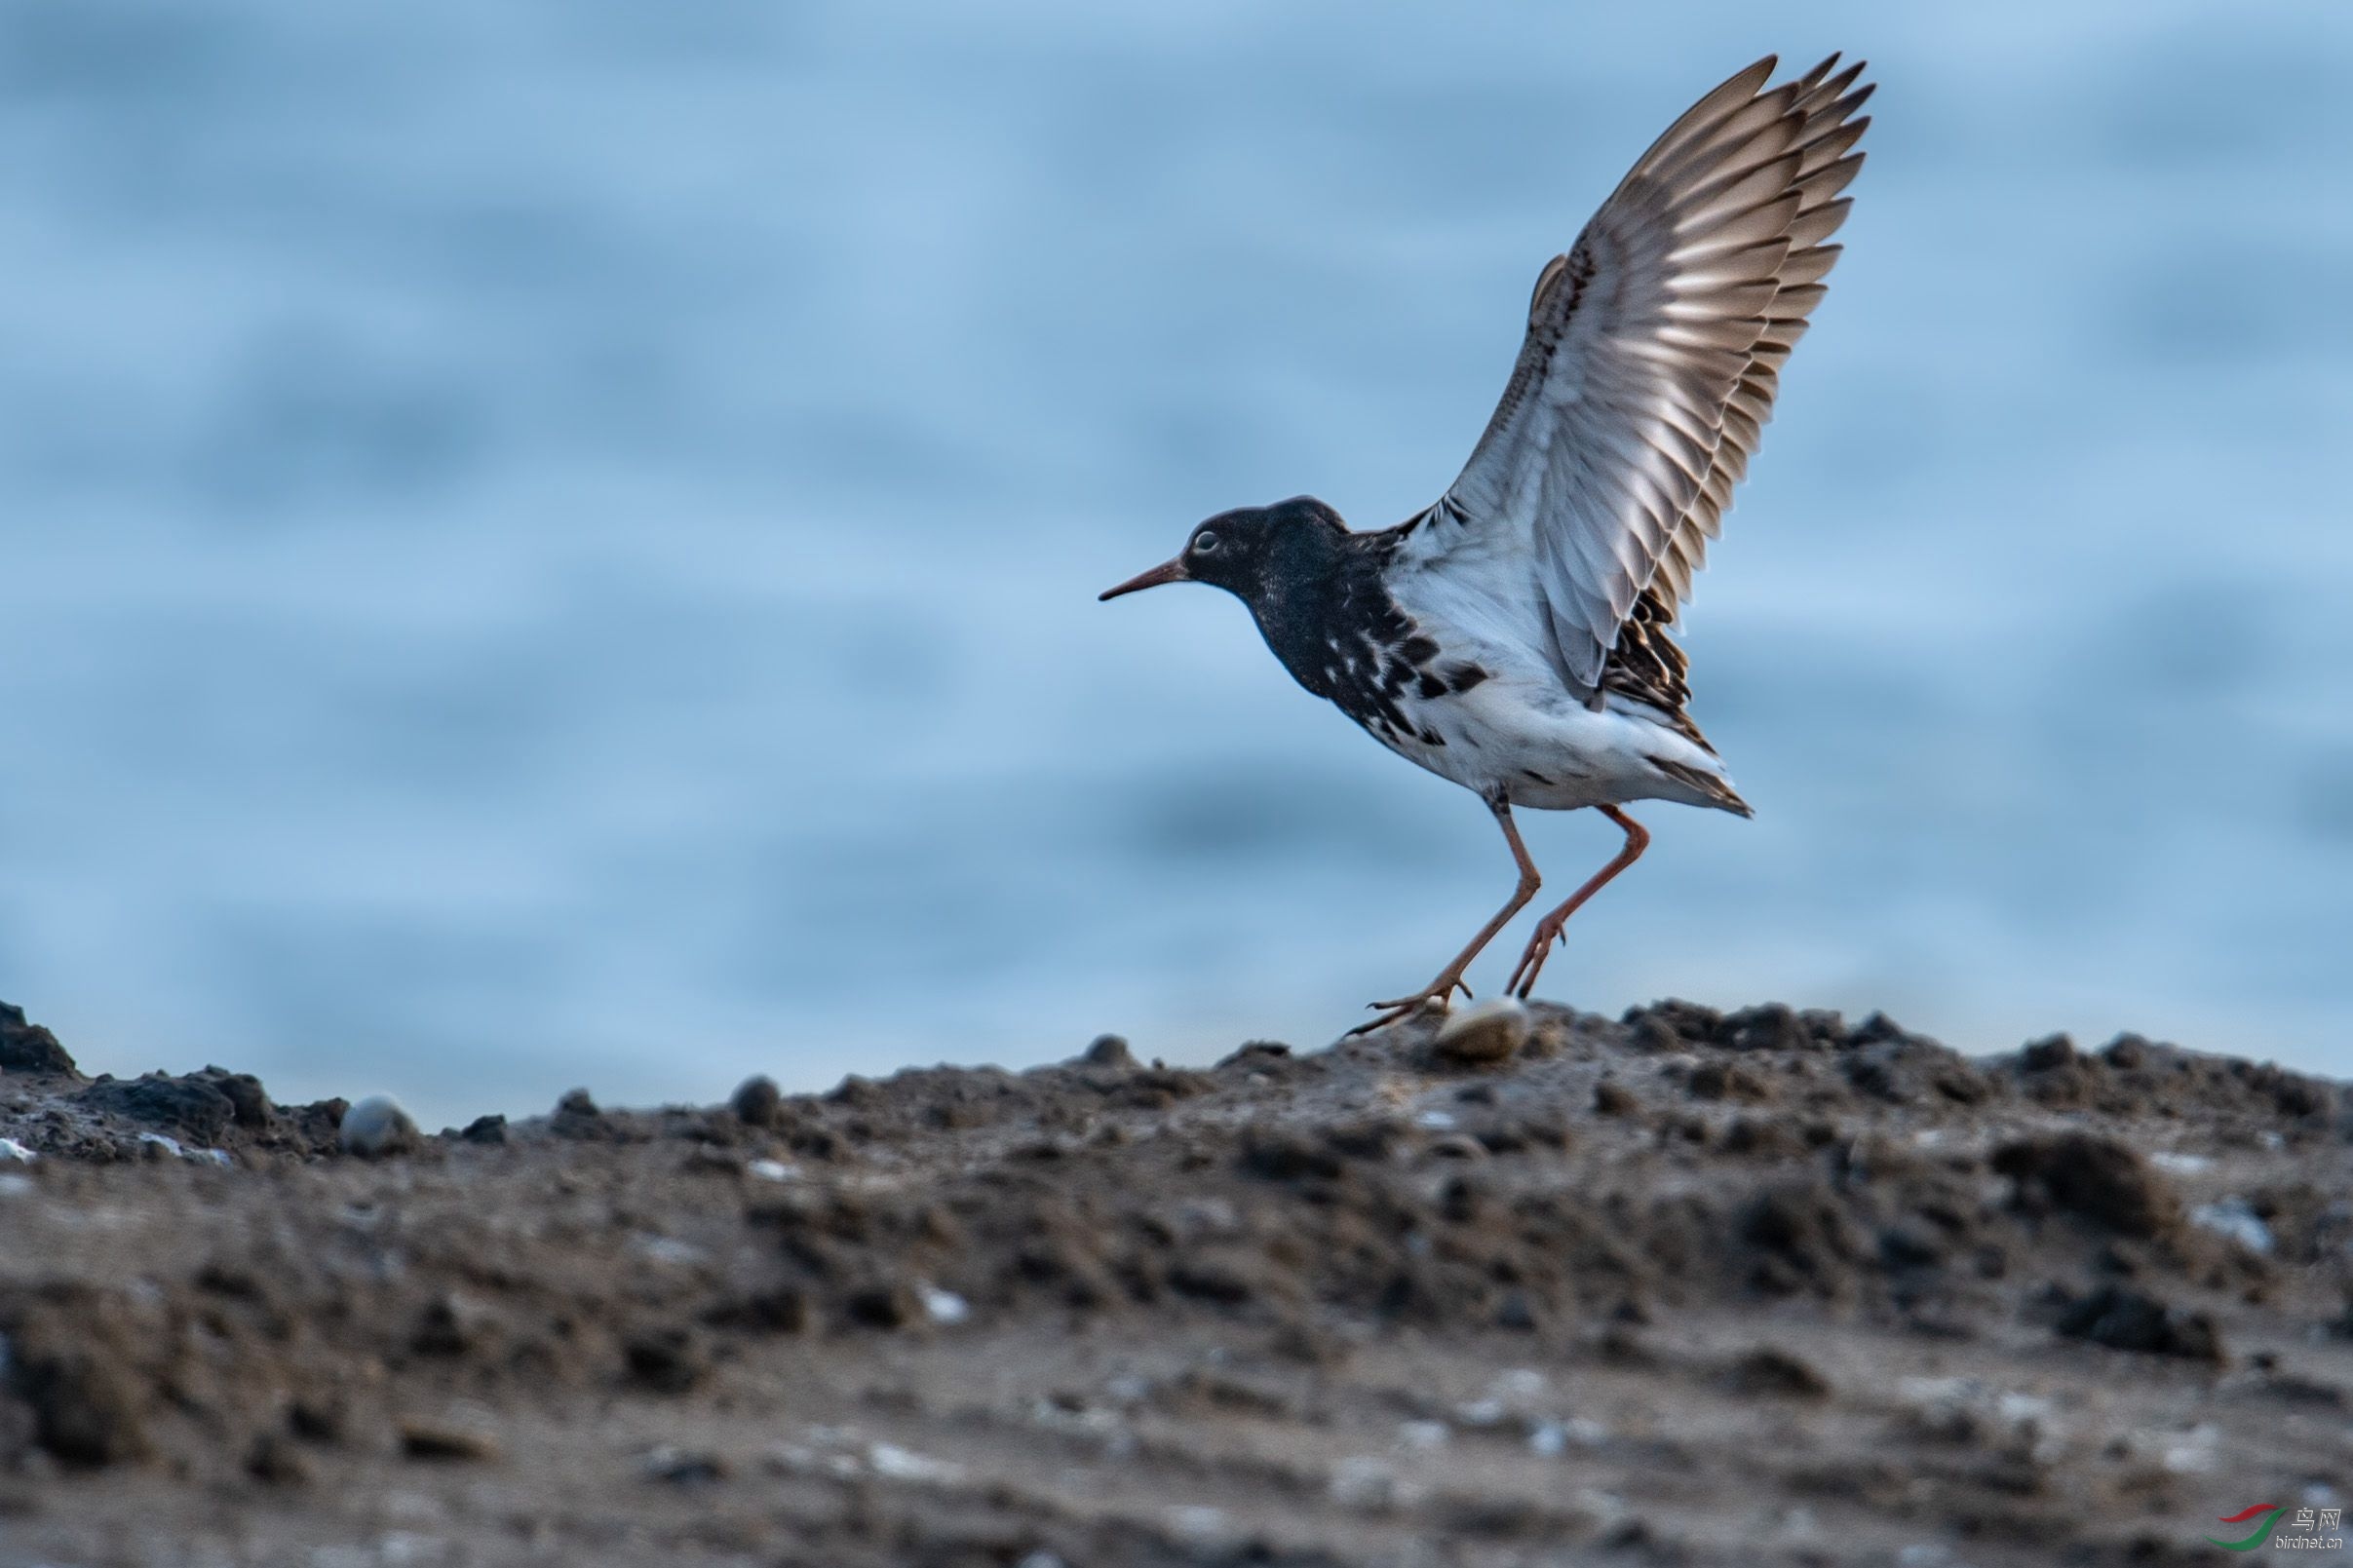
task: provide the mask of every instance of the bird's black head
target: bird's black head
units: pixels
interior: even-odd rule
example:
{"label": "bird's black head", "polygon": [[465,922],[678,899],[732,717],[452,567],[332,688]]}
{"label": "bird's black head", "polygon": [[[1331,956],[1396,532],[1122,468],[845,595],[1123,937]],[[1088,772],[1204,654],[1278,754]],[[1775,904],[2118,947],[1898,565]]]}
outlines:
{"label": "bird's black head", "polygon": [[1312,571],[1330,558],[1346,528],[1333,509],[1311,497],[1298,497],[1264,508],[1242,508],[1217,515],[1197,525],[1179,555],[1099,594],[1105,600],[1139,590],[1178,582],[1197,582],[1222,588],[1254,604],[1264,599],[1288,575]]}

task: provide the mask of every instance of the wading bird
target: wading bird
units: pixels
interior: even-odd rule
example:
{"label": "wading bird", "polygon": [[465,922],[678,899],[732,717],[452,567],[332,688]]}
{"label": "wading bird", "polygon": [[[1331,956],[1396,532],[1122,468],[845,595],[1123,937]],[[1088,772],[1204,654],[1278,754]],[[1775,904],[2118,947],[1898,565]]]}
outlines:
{"label": "wading bird", "polygon": [[1619,807],[1654,798],[1752,815],[1685,708],[1687,661],[1669,633],[1771,411],[1781,368],[1806,325],[1840,248],[1827,243],[1846,216],[1871,88],[1833,58],[1775,87],[1770,57],[1708,93],[1644,153],[1567,250],[1545,266],[1534,288],[1524,345],[1504,395],[1465,469],[1436,504],[1392,529],[1352,533],[1331,507],[1310,497],[1222,513],[1196,526],[1179,555],[1104,593],[1102,599],[1172,582],[1210,583],[1241,597],[1284,668],[1399,754],[1480,794],[1499,822],[1520,873],[1513,896],[1425,988],[1385,1003],[1368,1030],[1451,998],[1473,959],[1540,888],[1511,808],[1598,809],[1625,832],[1621,852],[1536,926],[1506,986],[1525,998],[1567,918],[1644,851],[1649,834]]}

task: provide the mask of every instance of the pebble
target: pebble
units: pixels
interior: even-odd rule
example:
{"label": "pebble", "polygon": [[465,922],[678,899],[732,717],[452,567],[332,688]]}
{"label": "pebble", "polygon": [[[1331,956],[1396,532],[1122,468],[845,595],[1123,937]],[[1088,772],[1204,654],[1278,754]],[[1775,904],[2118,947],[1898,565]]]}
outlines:
{"label": "pebble", "polygon": [[14,1138],[0,1137],[0,1160],[30,1163],[38,1158],[35,1152]]}
{"label": "pebble", "polygon": [[388,1095],[371,1095],[348,1108],[339,1127],[339,1139],[346,1153],[365,1159],[374,1159],[411,1152],[416,1148],[419,1136],[415,1124],[398,1102]]}
{"label": "pebble", "polygon": [[1093,1040],[1081,1058],[1087,1065],[1126,1070],[1135,1068],[1137,1063],[1126,1039],[1116,1034],[1103,1034]]}
{"label": "pebble", "polygon": [[488,1114],[478,1117],[466,1127],[459,1135],[464,1141],[475,1144],[493,1145],[503,1144],[508,1141],[507,1120],[503,1114]]}
{"label": "pebble", "polygon": [[679,1486],[692,1486],[713,1483],[725,1479],[730,1472],[725,1458],[714,1452],[683,1448],[664,1443],[648,1451],[643,1460],[644,1474],[650,1479]]}
{"label": "pebble", "polygon": [[1400,1424],[1397,1430],[1397,1442],[1399,1447],[1413,1450],[1431,1450],[1446,1446],[1451,1435],[1449,1428],[1443,1422],[1431,1420],[1409,1420]]}
{"label": "pebble", "polygon": [[892,1443],[878,1440],[869,1445],[867,1457],[868,1466],[874,1473],[885,1478],[926,1483],[948,1484],[959,1480],[964,1472],[960,1466],[912,1451]]}
{"label": "pebble", "polygon": [[920,1294],[927,1316],[935,1323],[945,1326],[950,1326],[964,1322],[970,1316],[970,1306],[964,1297],[950,1290],[926,1285],[921,1287]]}
{"label": "pebble", "polygon": [[486,1434],[465,1429],[421,1422],[408,1422],[400,1428],[402,1453],[408,1459],[432,1462],[488,1462],[499,1458],[498,1444]]}
{"label": "pebble", "polygon": [[1529,1036],[1532,1020],[1528,1009],[1515,998],[1499,997],[1477,1005],[1449,1017],[1435,1037],[1434,1050],[1441,1058],[1459,1063],[1486,1064],[1507,1060],[1521,1050]]}
{"label": "pebble", "polygon": [[2274,1249],[2275,1240],[2269,1227],[2244,1198],[2230,1197],[2220,1201],[2196,1206],[2190,1211],[2189,1218],[2200,1227],[2230,1239],[2257,1255],[2269,1255]]}
{"label": "pebble", "polygon": [[750,1127],[770,1128],[776,1124],[782,1111],[783,1099],[780,1089],[772,1079],[764,1075],[755,1075],[743,1082],[735,1090],[730,1099],[730,1106],[736,1117]]}

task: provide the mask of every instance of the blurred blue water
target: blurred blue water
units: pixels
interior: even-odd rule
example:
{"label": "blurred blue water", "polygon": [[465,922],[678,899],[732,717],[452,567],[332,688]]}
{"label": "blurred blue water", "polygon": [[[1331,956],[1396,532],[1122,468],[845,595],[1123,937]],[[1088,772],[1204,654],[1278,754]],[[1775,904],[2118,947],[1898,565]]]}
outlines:
{"label": "blurred blue water", "polygon": [[[1529,283],[1642,144],[1698,92],[1762,51],[1868,53],[1884,84],[1848,253],[1693,612],[1698,713],[1760,813],[1754,823],[1660,806],[1651,858],[1584,917],[1548,988],[1609,1010],[1658,994],[1879,1008],[1971,1049],[2127,1027],[2353,1073],[2353,533],[2341,518],[2353,276],[2353,12],[2338,4],[1817,7],[1455,5],[1403,18],[1351,7],[538,3],[0,0],[0,992],[55,1025],[94,1070],[233,1062],[290,1097],[392,1088],[432,1117],[542,1105],[575,1082],[617,1099],[711,1097],[755,1067],[801,1086],[917,1060],[1055,1057],[1109,1027],[1176,1059],[1259,1034],[1315,1043],[1438,964],[1507,890],[1510,865],[1472,798],[1399,763],[1288,684],[1231,601],[1195,592],[1092,602],[1215,509],[1312,489],[1370,526],[1418,509],[1453,475],[1502,385]],[[1560,885],[1607,856],[1606,823],[1537,817],[1530,841]]]}

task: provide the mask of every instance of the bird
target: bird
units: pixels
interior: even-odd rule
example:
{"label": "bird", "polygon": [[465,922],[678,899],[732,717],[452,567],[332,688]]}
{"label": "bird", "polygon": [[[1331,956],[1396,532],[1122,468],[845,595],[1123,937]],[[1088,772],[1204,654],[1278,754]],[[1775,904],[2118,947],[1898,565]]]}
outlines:
{"label": "bird", "polygon": [[1617,855],[1537,923],[1504,988],[1524,1001],[1570,916],[1641,856],[1651,836],[1622,806],[1656,799],[1752,817],[1716,749],[1689,715],[1688,659],[1673,638],[1678,616],[1771,413],[1783,366],[1808,325],[1842,248],[1830,242],[1848,214],[1872,85],[1835,56],[1775,86],[1776,57],[1761,58],[1704,96],[1643,153],[1564,252],[1543,266],[1530,300],[1524,338],[1502,398],[1460,475],[1435,503],[1393,528],[1353,532],[1333,508],[1311,496],[1222,512],[1194,526],[1179,555],[1102,593],[1103,601],[1171,583],[1205,583],[1240,597],[1277,659],[1306,691],[1330,701],[1390,750],[1478,794],[1499,823],[1519,874],[1512,896],[1426,987],[1383,1002],[1354,1035],[1451,1003],[1471,964],[1541,888],[1512,811],[1595,809],[1624,833]]}

